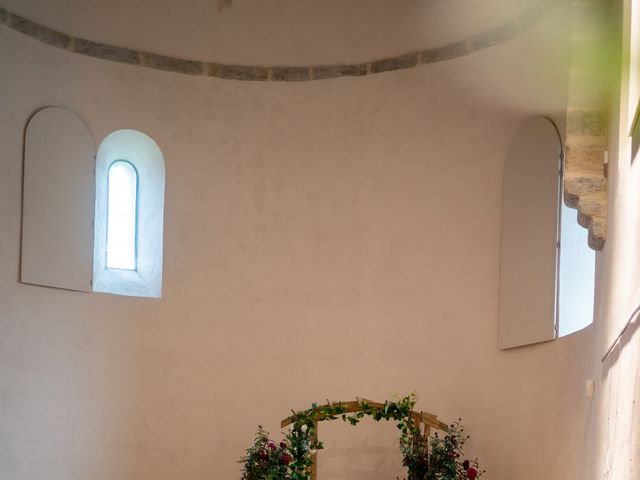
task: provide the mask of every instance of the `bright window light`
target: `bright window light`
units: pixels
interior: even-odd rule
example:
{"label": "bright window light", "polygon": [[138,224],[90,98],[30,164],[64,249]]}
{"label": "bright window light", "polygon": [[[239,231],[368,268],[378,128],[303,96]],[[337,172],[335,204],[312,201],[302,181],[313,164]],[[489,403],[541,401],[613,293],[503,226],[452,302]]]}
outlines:
{"label": "bright window light", "polygon": [[115,162],[109,167],[108,176],[108,204],[107,227],[107,251],[106,268],[130,270],[136,270],[137,181],[137,172],[131,163],[120,160]]}
{"label": "bright window light", "polygon": [[576,211],[568,207],[562,201],[561,222],[561,232],[559,274],[558,334],[560,337],[571,334],[588,326],[593,322],[595,270],[595,252],[588,247],[588,232],[576,222]]}

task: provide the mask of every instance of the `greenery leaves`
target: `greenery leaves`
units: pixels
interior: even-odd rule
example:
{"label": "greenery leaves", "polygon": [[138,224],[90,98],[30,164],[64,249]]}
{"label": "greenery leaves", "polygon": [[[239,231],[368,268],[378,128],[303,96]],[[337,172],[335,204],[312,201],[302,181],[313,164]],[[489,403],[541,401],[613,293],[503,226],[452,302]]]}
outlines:
{"label": "greenery leaves", "polygon": [[483,474],[477,470],[477,459],[470,467],[468,461],[462,461],[462,447],[468,437],[464,435],[459,421],[451,425],[447,434],[441,439],[437,434],[433,437],[427,437],[422,433],[413,408],[418,400],[414,392],[395,402],[389,401],[374,405],[366,400],[358,400],[356,408],[348,408],[342,403],[312,404],[309,409],[293,413],[289,418],[291,426],[284,440],[278,444],[268,438],[268,433],[259,427],[253,445],[239,461],[243,466],[242,480],[310,480],[314,453],[324,447],[317,437],[317,421],[341,419],[352,425],[356,425],[366,416],[378,420],[395,421],[399,432],[400,449],[403,457],[403,464],[408,470],[407,480],[473,480]]}

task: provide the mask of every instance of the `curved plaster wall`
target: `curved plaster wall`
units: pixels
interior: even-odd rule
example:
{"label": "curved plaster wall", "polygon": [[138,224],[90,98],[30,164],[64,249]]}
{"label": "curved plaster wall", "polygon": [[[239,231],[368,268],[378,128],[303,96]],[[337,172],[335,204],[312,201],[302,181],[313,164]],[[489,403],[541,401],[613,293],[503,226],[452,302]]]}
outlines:
{"label": "curved plaster wall", "polygon": [[[0,86],[5,103],[1,112],[0,215],[0,364],[1,406],[0,478],[74,480],[238,478],[238,459],[260,423],[277,435],[279,422],[290,410],[317,400],[362,397],[381,399],[415,390],[421,395],[418,408],[436,413],[444,420],[461,417],[473,437],[468,453],[479,458],[495,480],[573,479],[584,432],[574,426],[589,412],[576,362],[590,341],[590,330],[557,342],[506,352],[497,351],[497,298],[501,176],[504,157],[514,131],[525,118],[546,113],[562,125],[567,67],[566,8],[560,7],[524,35],[475,55],[392,74],[293,84],[234,82],[177,75],[79,56],[32,41],[12,29],[0,28]],[[166,160],[164,298],[156,300],[78,293],[18,284],[22,132],[29,113],[46,104],[66,105],[84,117],[99,140],[118,128],[143,130],[158,142]],[[400,473],[394,429],[347,429],[322,429],[328,450],[321,454],[320,479],[392,478]]]}

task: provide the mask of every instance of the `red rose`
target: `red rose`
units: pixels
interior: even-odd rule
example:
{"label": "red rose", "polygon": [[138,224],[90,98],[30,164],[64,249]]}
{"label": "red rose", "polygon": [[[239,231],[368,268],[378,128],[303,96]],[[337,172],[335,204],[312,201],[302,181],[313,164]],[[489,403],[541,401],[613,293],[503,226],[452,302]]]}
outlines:
{"label": "red rose", "polygon": [[283,453],[280,459],[281,459],[281,461],[284,465],[288,465],[291,461],[292,460],[291,456],[286,453]]}
{"label": "red rose", "polygon": [[467,470],[467,475],[469,480],[475,480],[477,477],[478,473],[476,469],[472,467]]}

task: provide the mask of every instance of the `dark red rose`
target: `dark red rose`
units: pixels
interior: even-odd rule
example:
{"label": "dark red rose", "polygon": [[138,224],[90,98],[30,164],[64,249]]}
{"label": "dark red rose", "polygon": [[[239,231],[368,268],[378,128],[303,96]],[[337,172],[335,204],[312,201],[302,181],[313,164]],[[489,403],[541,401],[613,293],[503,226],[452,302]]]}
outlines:
{"label": "dark red rose", "polygon": [[474,480],[477,478],[478,474],[477,470],[474,468],[472,467],[467,470],[467,476],[469,480]]}
{"label": "dark red rose", "polygon": [[283,453],[280,459],[281,461],[284,465],[288,465],[291,461],[292,460],[291,456],[286,453]]}

